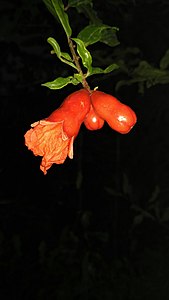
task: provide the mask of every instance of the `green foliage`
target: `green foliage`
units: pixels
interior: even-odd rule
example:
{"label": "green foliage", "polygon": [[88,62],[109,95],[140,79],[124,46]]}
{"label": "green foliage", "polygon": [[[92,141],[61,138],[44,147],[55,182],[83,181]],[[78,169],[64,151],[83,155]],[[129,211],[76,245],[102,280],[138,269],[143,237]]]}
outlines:
{"label": "green foliage", "polygon": [[50,37],[47,40],[49,44],[53,47],[54,51],[54,52],[51,53],[55,53],[60,60],[66,64],[67,64],[76,69],[77,70],[76,66],[74,64],[72,59],[69,54],[70,53],[61,52],[60,47],[56,40],[54,38]]}
{"label": "green foliage", "polygon": [[73,38],[73,41],[75,41],[77,45],[77,51],[79,55],[82,60],[83,65],[86,69],[87,67],[87,69],[90,74],[91,69],[92,59],[92,57],[90,53],[85,46],[84,42],[81,40],[77,38]]}
{"label": "green foliage", "polygon": [[128,65],[123,62],[125,61],[122,61],[123,65],[121,69],[119,70],[121,70],[128,75],[129,79],[119,80],[119,81],[116,85],[116,90],[117,90],[123,86],[126,85],[138,84],[139,90],[140,93],[144,93],[144,88],[149,88],[155,85],[160,84],[165,84],[169,83],[169,70],[166,69],[169,65],[169,52],[168,50],[162,59],[161,59],[159,68],[153,66],[149,63],[147,61],[141,60],[137,63],[139,64],[135,66],[134,67],[129,69]]}
{"label": "green foliage", "polygon": [[102,35],[100,41],[105,44],[111,47],[114,47],[120,44],[120,42],[118,41],[116,33],[119,29],[116,27],[111,27],[109,28],[108,28],[104,30],[103,29]]}
{"label": "green foliage", "polygon": [[111,72],[119,68],[120,67],[116,64],[112,64],[110,65],[104,69],[97,67],[92,67],[91,72],[87,75],[89,76],[97,74],[106,74]]}
{"label": "green foliage", "polygon": [[72,7],[76,8],[78,13],[82,13],[89,18],[89,25],[82,29],[80,33],[78,34],[78,38],[82,39],[84,42],[86,46],[93,44],[100,41],[101,42],[111,47],[115,47],[121,43],[119,42],[116,34],[119,29],[120,28],[114,27],[112,27],[105,24],[103,24],[102,20],[98,18],[96,11],[93,9],[93,5],[92,0],[81,0],[83,1],[74,0],[72,1],[70,0],[68,6],[68,7]]}
{"label": "green foliage", "polygon": [[93,44],[97,42],[102,42],[112,47],[118,46],[119,42],[117,38],[116,33],[119,29],[117,27],[113,27],[106,25],[102,24],[98,25],[93,25],[93,24],[87,26],[79,32],[78,37],[80,39],[83,41],[86,47]]}
{"label": "green foliage", "polygon": [[[70,39],[76,43],[76,51],[73,55],[74,50],[70,48],[72,47],[69,42],[72,32],[69,22],[68,14],[65,11],[64,6],[61,0],[58,1],[54,0],[43,0],[49,10],[53,15],[59,19],[63,27],[68,39],[68,43],[73,57],[72,57],[66,52],[61,52],[59,44],[53,37],[49,37],[47,41],[53,47],[52,54],[55,53],[60,60],[64,63],[72,67],[79,72],[75,74],[66,78],[62,77],[57,78],[53,81],[41,84],[51,89],[60,89],[67,85],[71,83],[75,85],[83,82],[83,80],[89,76],[97,74],[104,74],[109,73],[113,71],[118,68],[118,64],[112,63],[107,67],[103,69],[99,67],[92,67],[92,56],[87,47],[97,42],[103,42],[113,47],[119,44],[116,36],[116,32],[118,28],[102,24],[100,20],[95,23],[99,23],[99,25],[89,25],[82,30],[78,35],[77,38],[72,38]],[[81,9],[87,6],[89,8],[93,11],[92,1],[69,1],[68,7],[80,7]],[[81,62],[84,68],[87,69],[87,73],[83,75],[82,70],[79,70],[79,64],[76,64],[77,54],[81,57]]]}
{"label": "green foliage", "polygon": [[52,0],[42,0],[48,9],[51,14],[58,20],[57,14],[53,5]]}
{"label": "green foliage", "polygon": [[72,7],[76,9],[78,13],[82,13],[87,17],[89,18],[91,24],[99,24],[103,22],[98,18],[96,11],[93,8],[93,1],[91,0],[69,0],[68,3],[68,8],[70,8]]}
{"label": "green foliage", "polygon": [[137,227],[139,224],[143,223],[148,219],[149,219],[160,224],[160,225],[165,227],[168,228],[169,214],[169,207],[166,207],[165,211],[162,207],[161,208],[160,201],[161,191],[159,186],[157,185],[156,185],[151,195],[146,203],[146,205],[144,209],[140,207],[140,206],[133,203],[131,206],[131,210],[135,211],[134,212],[133,224],[133,228]]}
{"label": "green foliage", "polygon": [[70,26],[68,16],[65,12],[64,10],[64,6],[62,2],[62,0],[43,0],[43,1],[49,10],[53,15],[58,17],[62,25],[67,36],[68,37],[70,37],[72,35],[72,31]]}
{"label": "green foliage", "polygon": [[[91,52],[86,48],[91,45],[100,42],[104,43],[113,48],[119,44],[116,34],[118,30],[118,27],[113,27],[103,24],[94,11],[92,0],[87,0],[79,1],[73,0],[68,2],[67,10],[72,7],[76,8],[78,13],[83,13],[89,17],[90,24],[88,25],[80,31],[76,38],[71,38],[76,44],[76,50],[81,60],[83,67],[88,70],[84,76],[86,78],[92,75],[101,74],[106,74],[114,71],[118,69],[118,73],[124,73],[128,77],[125,79],[119,80],[116,85],[116,90],[120,89],[122,86],[127,85],[138,84],[139,92],[143,93],[145,89],[157,84],[164,84],[169,82],[169,74],[167,70],[169,58],[169,52],[167,52],[160,62],[160,68],[154,67],[146,61],[136,58],[136,64],[134,64],[133,58],[129,59],[125,59],[125,56],[128,55],[128,49],[124,49],[123,57],[118,58],[118,52],[114,59],[110,57],[110,63],[106,68],[94,67],[92,65],[93,58]],[[65,11],[62,1],[44,0],[45,3],[48,8],[60,21],[68,38],[72,33],[67,13]],[[70,83],[75,84],[82,83],[83,79],[82,75],[77,73],[65,78],[59,77],[59,78],[45,84],[42,84],[52,89],[59,89]],[[53,48],[51,53],[55,53],[62,62],[74,68],[79,72],[73,58],[66,52],[62,52],[58,43],[55,39],[50,37],[48,41]],[[130,53],[136,55],[140,52],[135,52],[135,48],[130,48]]]}
{"label": "green foliage", "polygon": [[53,81],[42,84],[42,86],[45,86],[49,88],[54,90],[56,89],[60,89],[71,83],[75,85],[79,84],[79,81],[75,78],[72,76],[68,76],[67,78],[61,77],[59,77],[54,80]]}

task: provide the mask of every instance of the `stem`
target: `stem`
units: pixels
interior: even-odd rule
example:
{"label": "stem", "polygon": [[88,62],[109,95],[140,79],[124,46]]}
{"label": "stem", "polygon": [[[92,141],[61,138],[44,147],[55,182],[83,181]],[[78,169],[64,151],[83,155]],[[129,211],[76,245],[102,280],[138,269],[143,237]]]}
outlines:
{"label": "stem", "polygon": [[74,45],[70,37],[68,37],[68,43],[73,59],[74,62],[77,68],[78,72],[82,77],[82,84],[84,88],[85,89],[89,91],[90,93],[91,91],[90,86],[88,84],[85,78],[85,76],[83,72],[79,62],[79,58],[76,53],[74,47]]}

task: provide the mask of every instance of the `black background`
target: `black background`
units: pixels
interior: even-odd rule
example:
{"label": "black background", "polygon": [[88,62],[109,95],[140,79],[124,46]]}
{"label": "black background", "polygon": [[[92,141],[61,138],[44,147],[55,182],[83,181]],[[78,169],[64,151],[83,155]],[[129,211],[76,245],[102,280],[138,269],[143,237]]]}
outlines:
{"label": "black background", "polygon": [[[30,124],[46,117],[57,108],[66,96],[78,88],[70,85],[56,92],[41,86],[42,82],[50,81],[59,76],[68,76],[70,71],[57,58],[50,55],[50,47],[46,40],[50,36],[54,36],[64,50],[68,51],[64,31],[47,10],[42,1],[23,1],[2,2],[1,32],[0,45],[1,52],[0,123],[1,127],[0,150],[1,155],[0,176],[0,247],[1,299],[103,299],[166,299],[169,292],[168,254],[169,242],[168,224],[160,218],[168,208],[169,161],[168,156],[169,145],[168,138],[169,123],[168,119],[169,107],[168,101],[169,89],[168,85],[158,85],[145,90],[144,94],[139,94],[137,85],[123,87],[117,92],[113,89],[118,78],[112,76],[92,78],[88,81],[92,88],[98,85],[100,90],[114,95],[135,110],[138,120],[136,125],[128,135],[121,135],[107,126],[96,132],[89,131],[82,125],[81,131],[74,144],[74,160],[67,159],[63,165],[53,165],[45,177],[39,168],[41,158],[33,155],[24,144],[24,134],[30,128]],[[119,27],[118,39],[123,47],[138,47],[141,51],[143,59],[156,66],[161,58],[169,47],[169,4],[165,1],[121,1],[117,3],[108,0],[103,2],[94,0],[94,8],[104,23]],[[78,14],[75,9],[70,9],[70,22],[75,36],[89,22],[83,14]],[[108,46],[97,44],[104,53],[112,51]],[[147,208],[153,195],[155,198],[152,209]]]}

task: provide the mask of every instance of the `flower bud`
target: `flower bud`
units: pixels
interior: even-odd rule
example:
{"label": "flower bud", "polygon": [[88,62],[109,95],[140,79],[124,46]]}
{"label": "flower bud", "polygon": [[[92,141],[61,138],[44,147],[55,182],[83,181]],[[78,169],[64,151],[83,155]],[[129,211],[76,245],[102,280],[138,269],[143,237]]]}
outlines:
{"label": "flower bud", "polygon": [[110,127],[120,133],[125,134],[129,132],[135,124],[137,120],[137,118],[135,112],[128,106],[124,104],[123,104],[117,99],[111,95],[105,93],[97,90],[98,91],[93,91],[92,95],[91,96],[91,101],[94,109],[98,115],[108,123]]}
{"label": "flower bud", "polygon": [[69,95],[63,102],[60,107],[53,112],[47,119],[48,121],[55,122],[62,121],[63,119],[63,128],[64,132],[68,135],[68,137],[76,136],[78,134],[81,124],[85,118],[90,108],[90,95],[88,91],[84,89],[75,92]]}
{"label": "flower bud", "polygon": [[87,129],[92,130],[97,130],[102,128],[104,124],[104,120],[98,116],[98,115],[94,110],[92,105],[91,104],[89,112],[86,117],[84,121],[84,123]]}

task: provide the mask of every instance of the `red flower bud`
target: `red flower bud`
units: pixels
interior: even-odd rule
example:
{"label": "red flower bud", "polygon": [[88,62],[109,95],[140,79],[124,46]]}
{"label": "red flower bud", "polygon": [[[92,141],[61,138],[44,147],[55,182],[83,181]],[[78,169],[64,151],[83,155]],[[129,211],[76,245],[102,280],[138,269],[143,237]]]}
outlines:
{"label": "red flower bud", "polygon": [[81,89],[69,95],[64,101],[61,106],[64,110],[69,110],[67,111],[72,112],[77,115],[76,116],[80,122],[84,122],[83,121],[89,111],[90,107],[90,94],[87,90],[83,89]]}
{"label": "red flower bud", "polygon": [[94,110],[92,105],[91,104],[89,112],[86,117],[84,121],[84,123],[87,129],[92,130],[97,130],[102,128],[104,124],[104,120],[98,116],[98,115]]}
{"label": "red flower bud", "polygon": [[108,123],[111,128],[123,134],[128,133],[136,123],[137,119],[135,112],[128,106],[124,104],[123,104],[117,99],[111,95],[105,93],[100,91],[93,91],[92,95],[91,96],[91,101],[94,108],[94,109],[98,115]]}
{"label": "red flower bud", "polygon": [[64,132],[68,135],[68,137],[76,136],[78,134],[81,124],[85,118],[90,108],[90,95],[88,91],[84,89],[75,92],[69,95],[63,102],[60,107],[51,114],[47,119],[49,121],[53,122],[60,121],[64,120],[63,124],[63,128]]}

